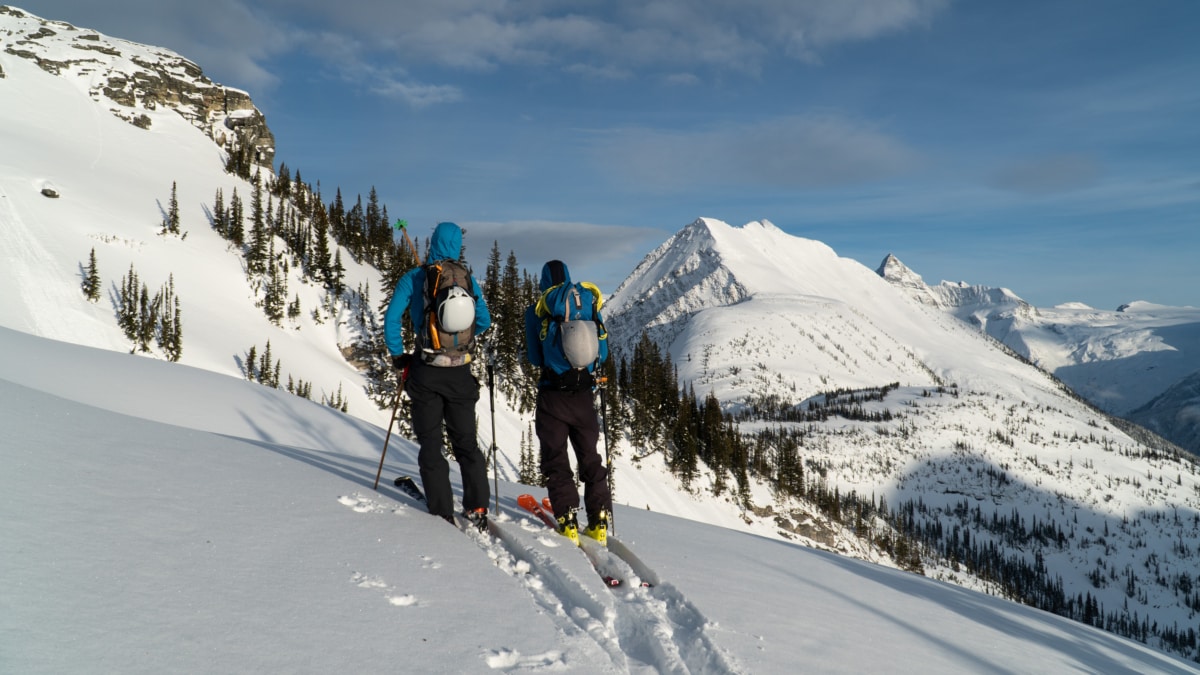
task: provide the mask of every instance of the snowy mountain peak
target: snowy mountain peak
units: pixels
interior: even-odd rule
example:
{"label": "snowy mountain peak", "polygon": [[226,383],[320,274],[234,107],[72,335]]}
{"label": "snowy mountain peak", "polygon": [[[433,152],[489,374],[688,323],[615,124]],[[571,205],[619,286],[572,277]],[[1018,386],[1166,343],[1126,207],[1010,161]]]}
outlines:
{"label": "snowy mountain peak", "polygon": [[139,128],[150,129],[156,120],[152,112],[161,109],[173,110],[248,167],[253,164],[272,169],[275,151],[273,135],[247,93],[217,84],[206,78],[198,65],[169,50],[109,37],[90,29],[81,29],[64,22],[46,20],[12,6],[0,6],[0,52],[27,60],[45,72],[69,80],[115,116]]}
{"label": "snowy mountain peak", "polygon": [[643,328],[650,330],[671,324],[702,309],[738,304],[753,296],[806,296],[837,297],[846,286],[838,280],[848,267],[862,267],[840,257],[825,244],[787,234],[768,221],[755,221],[738,228],[713,218],[699,218],[679,231],[647,256],[617,289],[608,305],[610,317],[638,317],[628,333],[616,333],[621,344],[633,345]]}
{"label": "snowy mountain peak", "polygon": [[877,274],[892,285],[904,290],[909,296],[922,303],[941,308],[942,303],[939,297],[932,292],[921,276],[909,268],[890,252],[884,259],[876,270]]}
{"label": "snowy mountain peak", "polygon": [[[683,228],[645,258],[614,294],[607,319],[611,343],[618,353],[630,354],[644,333],[679,366],[681,382],[715,394],[731,408],[753,397],[776,396],[792,401],[830,386],[862,387],[928,379],[923,366],[880,327],[908,313],[913,305],[900,293],[856,261],[840,257],[826,244],[788,234],[765,220],[735,227],[718,220],[702,218]],[[838,345],[830,350],[825,343],[837,335]],[[749,373],[746,366],[756,364],[763,373]],[[863,308],[879,316],[877,321],[863,314]],[[900,358],[889,356],[894,347]]]}

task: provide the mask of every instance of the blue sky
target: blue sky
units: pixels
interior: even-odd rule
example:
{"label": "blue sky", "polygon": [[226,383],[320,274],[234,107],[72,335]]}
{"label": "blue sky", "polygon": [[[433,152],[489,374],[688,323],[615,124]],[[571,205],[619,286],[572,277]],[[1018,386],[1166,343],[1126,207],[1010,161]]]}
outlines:
{"label": "blue sky", "polygon": [[494,240],[532,271],[552,257],[611,292],[646,253],[698,216],[715,217],[735,225],[762,218],[874,268],[891,252],[931,283],[948,280],[1007,287],[1039,307],[1077,300],[1105,310],[1133,300],[1200,307],[1200,3],[1189,0],[760,0],[458,0],[386,3],[375,0],[211,0],[205,3],[115,0],[40,0],[22,7],[37,15],[172,49],[199,64],[212,80],[249,91],[276,135],[277,158],[331,196],[338,186],[349,200],[375,187],[391,216],[408,219],[413,234],[427,234],[439,219],[464,224],[471,259],[481,265]]}

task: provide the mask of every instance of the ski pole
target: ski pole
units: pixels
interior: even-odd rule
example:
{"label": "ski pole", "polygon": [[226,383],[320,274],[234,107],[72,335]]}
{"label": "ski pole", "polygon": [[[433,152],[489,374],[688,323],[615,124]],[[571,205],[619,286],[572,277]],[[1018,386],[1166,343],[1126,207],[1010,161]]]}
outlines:
{"label": "ski pole", "polygon": [[615,525],[615,515],[612,509],[612,495],[614,490],[612,464],[612,458],[610,449],[606,415],[606,390],[607,376],[601,376],[598,380],[600,392],[601,406],[601,414],[602,430],[604,435],[607,475],[607,479],[610,491],[609,508],[609,526],[612,534],[616,536]]}
{"label": "ski pole", "polygon": [[404,373],[398,373],[399,386],[396,392],[393,403],[391,416],[381,455],[381,458],[375,479],[373,490],[377,490],[393,427],[397,417],[401,394],[403,390],[405,377]]}
{"label": "ski pole", "polygon": [[499,515],[498,486],[497,451],[496,436],[494,383],[495,359],[495,350],[490,345],[487,354],[487,376],[489,392],[491,419],[491,454],[494,484],[493,492],[495,504],[495,512]]}

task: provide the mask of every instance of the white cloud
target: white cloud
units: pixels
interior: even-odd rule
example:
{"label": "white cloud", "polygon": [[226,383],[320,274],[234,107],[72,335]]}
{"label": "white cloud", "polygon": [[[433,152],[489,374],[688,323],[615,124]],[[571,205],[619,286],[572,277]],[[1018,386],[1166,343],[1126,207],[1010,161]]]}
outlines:
{"label": "white cloud", "polygon": [[995,173],[989,182],[991,186],[1001,189],[1034,196],[1050,195],[1084,188],[1097,183],[1103,172],[1100,163],[1092,157],[1065,154],[1033,158],[1008,165]]}
{"label": "white cloud", "polygon": [[[596,282],[606,294],[611,293],[636,265],[645,252],[667,238],[673,230],[623,225],[606,225],[578,222],[532,220],[525,221],[492,222],[480,221],[458,223],[466,230],[465,240],[472,267],[478,274],[482,274],[494,242],[498,243],[503,264],[511,250],[515,254],[520,265],[536,277],[546,261],[557,259],[567,263],[573,279]],[[669,223],[674,229],[687,223]]]}
{"label": "white cloud", "polygon": [[751,185],[798,188],[856,184],[894,175],[919,164],[919,157],[901,141],[869,126],[834,116],[789,116],[747,125],[729,126],[706,130],[682,132],[647,129],[625,129],[605,135],[596,143],[595,156],[612,174],[642,188],[665,191],[712,186],[742,186]]}
{"label": "white cloud", "polygon": [[[698,69],[758,74],[766,60],[776,55],[816,61],[819,50],[843,42],[864,40],[927,23],[951,0],[656,0],[616,0],[604,3],[557,3],[546,0],[451,0],[435,3],[380,3],[374,0],[215,0],[209,3],[167,3],[125,0],[96,3],[91,0],[46,0],[40,10],[45,16],[107,31],[114,36],[169,47],[217,72],[235,86],[256,89],[276,83],[269,62],[294,51],[310,51],[325,58],[320,48],[338,39],[357,48],[340,52],[340,67],[350,72],[368,60],[384,70],[410,70],[425,66],[484,72],[511,65],[551,67],[588,77],[623,78],[645,72],[659,76]],[[377,91],[422,104],[459,100],[451,86],[395,78]]]}
{"label": "white cloud", "polygon": [[220,83],[249,90],[262,90],[276,85],[279,79],[266,64],[271,58],[290,52],[303,42],[301,33],[257,4],[238,0],[214,0],[204,3],[169,3],[140,0],[107,0],[103,3],[92,0],[39,0],[33,13],[45,19],[64,21],[80,27],[93,29],[112,37],[169,49],[200,65],[206,75]]}

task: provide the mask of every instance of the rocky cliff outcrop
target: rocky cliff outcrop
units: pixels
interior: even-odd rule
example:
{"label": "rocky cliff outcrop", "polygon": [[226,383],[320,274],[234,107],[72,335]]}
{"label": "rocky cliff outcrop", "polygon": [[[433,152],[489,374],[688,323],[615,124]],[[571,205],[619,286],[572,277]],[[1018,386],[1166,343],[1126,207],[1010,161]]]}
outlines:
{"label": "rocky cliff outcrop", "polygon": [[148,129],[154,123],[146,111],[172,109],[200,129],[230,155],[233,165],[272,167],[275,149],[274,138],[262,114],[255,106],[247,93],[217,84],[205,76],[198,65],[168,50],[108,37],[90,29],[81,29],[63,22],[45,20],[9,6],[0,6],[0,15],[7,15],[6,24],[16,29],[0,35],[0,45],[5,53],[29,60],[50,74],[72,78],[84,87],[92,98],[107,107],[111,113],[140,128]]}

